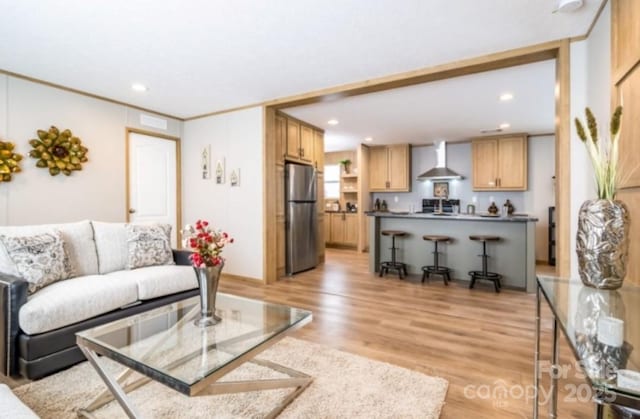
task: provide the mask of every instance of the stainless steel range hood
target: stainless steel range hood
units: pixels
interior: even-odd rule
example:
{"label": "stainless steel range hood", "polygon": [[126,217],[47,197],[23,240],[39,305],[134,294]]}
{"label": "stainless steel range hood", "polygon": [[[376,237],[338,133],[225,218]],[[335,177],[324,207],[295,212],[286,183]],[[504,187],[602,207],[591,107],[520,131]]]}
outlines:
{"label": "stainless steel range hood", "polygon": [[439,180],[462,179],[463,177],[456,172],[446,167],[446,141],[441,141],[437,142],[433,142],[437,157],[437,162],[436,167],[428,170],[417,177],[418,180]]}

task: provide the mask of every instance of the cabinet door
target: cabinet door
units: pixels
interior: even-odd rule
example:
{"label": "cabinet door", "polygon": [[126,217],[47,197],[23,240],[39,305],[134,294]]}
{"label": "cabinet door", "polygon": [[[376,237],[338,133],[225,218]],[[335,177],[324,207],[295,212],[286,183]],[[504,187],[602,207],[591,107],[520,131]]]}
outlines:
{"label": "cabinet door", "polygon": [[324,237],[325,243],[331,243],[331,215],[333,215],[329,213],[325,213],[324,222]]}
{"label": "cabinet door", "polygon": [[489,140],[473,140],[472,145],[473,185],[473,190],[493,190],[497,188],[497,180],[498,176],[497,169],[498,143],[497,139]]}
{"label": "cabinet door", "polygon": [[345,237],[345,232],[344,225],[345,223],[343,219],[344,215],[343,213],[331,213],[331,236],[330,243],[340,244],[344,243]]}
{"label": "cabinet door", "polygon": [[314,130],[314,150],[315,166],[318,171],[323,172],[324,170],[324,135],[322,132]]}
{"label": "cabinet door", "polygon": [[300,128],[300,156],[301,160],[309,162],[314,162],[314,143],[313,130],[309,127],[302,125]]}
{"label": "cabinet door", "polygon": [[357,246],[358,240],[358,218],[357,214],[345,214],[344,231],[344,244],[349,245]]}
{"label": "cabinet door", "polygon": [[409,145],[405,144],[393,145],[387,146],[388,150],[388,172],[389,190],[398,191],[410,191],[410,156]]}
{"label": "cabinet door", "polygon": [[318,260],[323,263],[325,256],[325,224],[324,215],[321,215],[318,219],[318,226],[317,243],[316,241]]}
{"label": "cabinet door", "polygon": [[286,152],[287,142],[287,133],[286,118],[276,114],[275,123],[275,130],[276,152],[276,163],[283,163]]}
{"label": "cabinet door", "polygon": [[369,187],[370,191],[387,191],[388,179],[387,175],[388,171],[388,153],[386,147],[371,147],[369,153]]}
{"label": "cabinet door", "polygon": [[296,122],[292,120],[287,119],[287,150],[286,148],[287,157],[298,159],[300,156],[300,125]]}
{"label": "cabinet door", "polygon": [[502,190],[527,190],[527,139],[525,135],[512,138],[501,138],[498,143],[497,173],[498,181],[498,188]]}

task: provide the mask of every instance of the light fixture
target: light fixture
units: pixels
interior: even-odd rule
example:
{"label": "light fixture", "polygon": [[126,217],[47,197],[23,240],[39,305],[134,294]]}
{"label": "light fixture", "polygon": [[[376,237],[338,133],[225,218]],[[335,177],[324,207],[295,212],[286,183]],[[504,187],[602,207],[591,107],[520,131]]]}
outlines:
{"label": "light fixture", "polygon": [[148,89],[144,84],[138,83],[133,83],[131,86],[132,90],[136,91],[137,92],[144,92],[148,90]]}
{"label": "light fixture", "polygon": [[371,137],[368,137],[364,138],[364,141],[367,142],[372,142],[373,140],[373,138]]}
{"label": "light fixture", "polygon": [[499,96],[499,100],[503,102],[512,100],[514,96],[513,95],[512,93],[506,92]]}
{"label": "light fixture", "polygon": [[329,120],[326,122],[330,125],[335,125],[339,124],[339,121],[337,119],[333,118]]}
{"label": "light fixture", "polygon": [[500,124],[499,128],[502,129],[506,129],[510,128],[510,124],[508,123],[504,123]]}
{"label": "light fixture", "polygon": [[557,6],[553,13],[560,12],[573,12],[577,10],[583,6],[583,0],[557,0]]}

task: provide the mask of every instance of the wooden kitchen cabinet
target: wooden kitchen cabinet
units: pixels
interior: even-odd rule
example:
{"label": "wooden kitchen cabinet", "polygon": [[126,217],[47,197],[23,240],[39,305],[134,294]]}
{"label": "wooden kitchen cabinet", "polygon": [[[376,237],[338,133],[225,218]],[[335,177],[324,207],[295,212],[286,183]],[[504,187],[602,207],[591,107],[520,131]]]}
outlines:
{"label": "wooden kitchen cabinet", "polygon": [[[285,159],[307,164],[311,164],[319,170],[323,171],[324,159],[324,133],[320,130],[314,128],[302,122],[286,116],[283,114],[276,115],[276,140],[281,141],[279,136],[282,131],[282,121],[284,120],[286,124],[286,146],[284,154]],[[316,158],[316,149],[323,151]],[[321,159],[320,162],[316,159]],[[322,165],[317,164],[322,163]]]}
{"label": "wooden kitchen cabinet", "polygon": [[313,130],[314,140],[314,153],[315,165],[316,169],[320,172],[324,172],[324,135],[321,131]]}
{"label": "wooden kitchen cabinet", "polygon": [[341,212],[339,213],[331,213],[329,218],[330,222],[328,226],[326,226],[325,234],[327,242],[334,245],[352,247],[357,246],[358,236],[358,219],[356,213],[347,213]]}
{"label": "wooden kitchen cabinet", "polygon": [[284,163],[284,159],[287,152],[287,122],[285,117],[276,114],[275,121],[275,129],[276,151],[276,162],[282,164]]}
{"label": "wooden kitchen cabinet", "polygon": [[527,134],[522,134],[494,137],[485,137],[472,140],[473,191],[526,191],[528,186],[527,151]]}
{"label": "wooden kitchen cabinet", "polygon": [[409,192],[411,188],[410,174],[411,168],[411,162],[410,147],[407,143],[398,145],[378,146],[370,147],[369,154],[369,190],[372,192]]}

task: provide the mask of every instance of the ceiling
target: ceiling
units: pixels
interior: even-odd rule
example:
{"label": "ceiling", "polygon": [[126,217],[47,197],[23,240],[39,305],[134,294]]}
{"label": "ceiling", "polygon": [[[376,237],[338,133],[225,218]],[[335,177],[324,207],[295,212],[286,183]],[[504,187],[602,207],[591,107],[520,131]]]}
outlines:
{"label": "ceiling", "polygon": [[[134,1],[128,0],[95,1],[73,0],[0,0],[0,69],[181,117],[188,117],[407,71],[543,42],[585,34],[603,0],[586,0],[584,7],[573,13],[552,13],[557,0],[377,0],[295,0],[283,1],[249,0]],[[150,89],[142,93],[133,92],[130,87],[133,82],[144,83]]]}
{"label": "ceiling", "polygon": [[[437,140],[456,142],[483,135],[480,130],[498,128],[503,122],[511,125],[501,133],[522,132],[533,134],[553,133],[555,128],[555,59],[542,62],[481,73],[369,94],[350,97],[331,102],[325,102],[285,109],[284,112],[304,121],[325,129],[325,151],[353,149],[367,137],[373,138],[370,144],[390,144],[397,143],[430,144]],[[513,100],[501,102],[499,96],[507,92],[513,94]],[[340,122],[333,127],[326,122],[335,118]]]}

